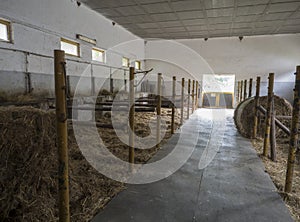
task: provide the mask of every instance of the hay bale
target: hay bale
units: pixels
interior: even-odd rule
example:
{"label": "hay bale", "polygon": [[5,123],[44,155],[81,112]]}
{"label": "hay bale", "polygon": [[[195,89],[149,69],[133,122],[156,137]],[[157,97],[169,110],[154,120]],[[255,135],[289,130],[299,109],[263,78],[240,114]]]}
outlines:
{"label": "hay bale", "polygon": [[[240,103],[237,107],[234,114],[234,118],[235,124],[240,134],[247,138],[251,138],[253,134],[254,119],[255,109],[255,102],[254,97],[252,97]],[[285,99],[275,95],[274,98],[274,105],[276,115],[281,115],[292,116],[292,107],[290,103]],[[263,116],[261,116],[260,121],[260,126],[258,130],[258,137],[264,137],[264,130],[265,122]],[[260,97],[260,105],[266,108],[267,106],[267,96],[262,96],[264,97]],[[280,138],[288,137],[276,126],[276,133],[277,137],[282,137]],[[287,126],[290,127],[290,120],[286,120],[282,122]]]}
{"label": "hay bale", "polygon": [[[55,113],[42,111],[38,109],[30,107],[0,107],[0,129],[1,133],[0,142],[0,221],[58,221],[57,202],[58,197],[57,174],[58,169],[56,139],[55,118]],[[88,221],[117,193],[124,188],[123,184],[114,181],[105,177],[96,171],[85,159],[77,146],[72,130],[70,130],[68,139],[69,145],[70,190],[70,199],[71,221]]]}

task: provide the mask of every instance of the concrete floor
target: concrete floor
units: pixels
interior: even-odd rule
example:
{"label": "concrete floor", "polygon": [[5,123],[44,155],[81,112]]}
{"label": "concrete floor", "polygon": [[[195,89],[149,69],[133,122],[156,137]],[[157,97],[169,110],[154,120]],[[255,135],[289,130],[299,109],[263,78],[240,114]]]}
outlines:
{"label": "concrete floor", "polygon": [[97,222],[125,222],[129,221],[142,222],[160,221],[164,222],[207,221],[237,222],[248,221],[279,221],[286,222],[293,221],[288,210],[278,194],[268,174],[264,172],[263,164],[252,147],[250,140],[241,137],[237,132],[232,119],[233,110],[218,110],[198,109],[186,123],[184,130],[179,130],[157,154],[152,161],[158,160],[171,150],[181,134],[193,135],[199,135],[195,149],[188,161],[175,173],[163,180],[149,184],[141,185],[130,185],[127,189],[116,196],[92,221]]}

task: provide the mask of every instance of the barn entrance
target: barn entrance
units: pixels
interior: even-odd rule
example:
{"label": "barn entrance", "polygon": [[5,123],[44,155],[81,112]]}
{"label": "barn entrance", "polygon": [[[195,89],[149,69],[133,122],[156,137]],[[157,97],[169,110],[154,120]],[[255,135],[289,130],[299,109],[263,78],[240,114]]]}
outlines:
{"label": "barn entrance", "polygon": [[233,108],[234,92],[235,75],[203,75],[203,85],[202,102],[202,106],[208,108]]}

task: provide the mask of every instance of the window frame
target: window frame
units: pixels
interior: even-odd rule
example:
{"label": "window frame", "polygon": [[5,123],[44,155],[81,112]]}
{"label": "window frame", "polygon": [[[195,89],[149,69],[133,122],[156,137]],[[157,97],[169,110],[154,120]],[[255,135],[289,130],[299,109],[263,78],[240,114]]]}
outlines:
{"label": "window frame", "polygon": [[[105,63],[106,63],[106,50],[99,48],[93,47],[92,50],[92,61],[96,62]],[[97,51],[103,53],[103,61],[101,61],[93,59],[93,51]]]}
{"label": "window frame", "polygon": [[77,55],[72,54],[65,52],[65,54],[69,56],[80,57],[80,43],[77,42],[72,40],[67,39],[62,37],[60,40],[60,48],[62,51],[61,42],[62,42],[73,45],[77,47]]}
{"label": "window frame", "polygon": [[[122,67],[130,68],[128,67],[130,67],[130,59],[127,57],[122,57]],[[123,64],[123,60],[126,59],[127,60],[127,64],[125,67]]]}
{"label": "window frame", "polygon": [[[140,60],[136,60],[135,63],[135,65],[134,66],[136,70],[141,70],[141,61]],[[138,63],[138,68],[137,66]]]}
{"label": "window frame", "polygon": [[11,25],[12,23],[10,21],[0,18],[0,23],[6,26],[7,32],[7,39],[9,40],[1,39],[0,38],[0,42],[4,42],[11,43],[13,42],[12,37],[12,29]]}

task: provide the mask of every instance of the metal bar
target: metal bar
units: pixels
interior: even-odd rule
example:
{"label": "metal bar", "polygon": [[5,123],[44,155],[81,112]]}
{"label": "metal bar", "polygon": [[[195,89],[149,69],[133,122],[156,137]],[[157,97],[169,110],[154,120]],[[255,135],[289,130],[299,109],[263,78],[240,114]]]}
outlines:
{"label": "metal bar", "polygon": [[129,104],[130,108],[129,113],[129,128],[130,126],[129,135],[129,163],[134,163],[135,156],[134,151],[134,127],[135,121],[134,117],[135,113],[135,102],[134,81],[134,74],[135,70],[134,67],[130,67],[129,80],[130,80],[129,85]]}
{"label": "metal bar", "polygon": [[181,117],[180,124],[183,125],[183,120],[184,116],[183,118],[184,114],[183,116],[184,110],[184,94],[185,80],[186,79],[182,78],[182,82],[181,95]]}
{"label": "metal bar", "polygon": [[247,98],[247,80],[244,80],[244,100],[248,99]]}
{"label": "metal bar", "polygon": [[256,82],[256,91],[255,102],[254,100],[255,104],[255,108],[254,106],[255,112],[254,119],[253,138],[256,138],[257,137],[258,123],[258,114],[259,116],[258,108],[259,104],[260,90],[260,84],[261,78],[259,77],[257,77]]}
{"label": "metal bar", "polygon": [[158,98],[157,105],[157,123],[156,140],[156,146],[159,147],[160,145],[160,135],[161,129],[160,131],[161,123],[161,104],[162,98],[161,94],[162,88],[162,74],[160,73],[158,73],[157,91],[157,100]]}
{"label": "metal bar", "polygon": [[[110,111],[112,110],[112,106],[106,107],[74,107],[71,106],[67,108],[70,109],[77,110],[94,111]],[[153,106],[149,107],[135,107],[134,111],[135,110],[137,112],[151,112],[155,111],[155,107]],[[124,112],[128,111],[128,105],[126,106],[119,107],[116,111],[115,109],[114,112],[118,111],[120,112]]]}
{"label": "metal bar", "polygon": [[249,85],[249,89],[248,98],[252,97],[252,88],[253,80],[254,79],[250,78]]}
{"label": "metal bar", "polygon": [[191,81],[192,80],[188,79],[188,94],[187,109],[187,119],[189,119],[189,118],[190,112],[189,114],[190,110],[190,99],[191,85]]}
{"label": "metal bar", "polygon": [[269,153],[269,149],[270,143],[269,139],[270,137],[271,119],[271,112],[272,100],[274,84],[274,73],[270,73],[268,79],[269,79],[268,84],[268,94],[266,118],[264,139],[263,154],[263,155],[267,157]]}
{"label": "metal bar", "polygon": [[293,108],[292,119],[292,123],[290,141],[289,152],[287,164],[286,178],[285,185],[285,192],[291,192],[292,190],[293,178],[295,161],[296,157],[296,152],[298,145],[298,139],[299,137],[298,132],[300,124],[299,125],[300,113],[299,114],[300,109],[300,66],[297,66],[296,72],[296,76],[294,94]]}
{"label": "metal bar", "polygon": [[58,156],[58,162],[59,166],[58,171],[58,177],[59,199],[59,222],[70,222],[69,199],[69,186],[68,163],[68,143],[67,139],[68,135],[67,130],[67,125],[66,92],[66,81],[63,66],[65,62],[65,55],[64,51],[58,50],[54,50],[54,57],[55,83],[56,107],[57,138]]}
{"label": "metal bar", "polygon": [[172,109],[171,124],[171,134],[174,134],[175,128],[175,105],[176,89],[176,76],[173,76],[173,80],[172,93],[172,104],[173,102]]}

